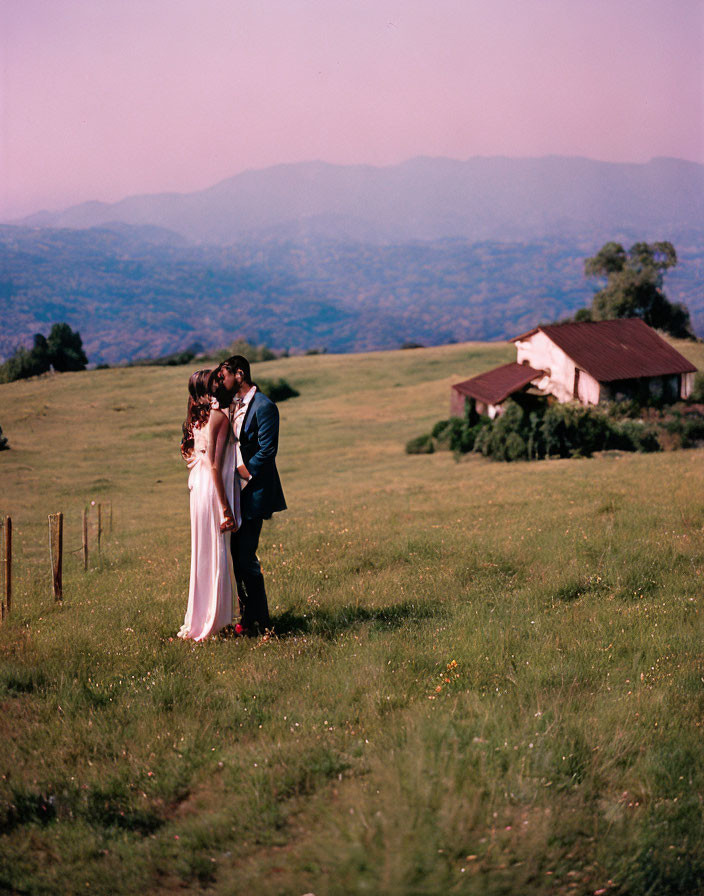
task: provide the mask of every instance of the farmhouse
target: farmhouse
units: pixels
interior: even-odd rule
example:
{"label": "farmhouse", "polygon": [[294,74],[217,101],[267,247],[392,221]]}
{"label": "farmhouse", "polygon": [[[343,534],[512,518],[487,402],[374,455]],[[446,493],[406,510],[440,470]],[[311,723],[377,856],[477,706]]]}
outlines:
{"label": "farmhouse", "polygon": [[513,339],[517,352],[517,362],[499,367],[453,386],[451,397],[451,414],[461,416],[471,401],[479,414],[487,414],[492,418],[501,413],[503,403],[509,396],[524,392],[555,396],[561,402],[576,400],[585,405],[614,400],[635,399],[643,403],[654,400],[673,401],[690,396],[697,368],[639,318],[591,322],[575,322],[539,326]]}

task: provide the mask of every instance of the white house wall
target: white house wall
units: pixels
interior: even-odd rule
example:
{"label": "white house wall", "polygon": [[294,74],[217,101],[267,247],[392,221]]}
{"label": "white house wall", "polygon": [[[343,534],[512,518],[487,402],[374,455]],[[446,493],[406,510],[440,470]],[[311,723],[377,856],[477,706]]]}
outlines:
{"label": "white house wall", "polygon": [[[541,330],[524,339],[515,342],[517,353],[517,363],[527,362],[533,368],[546,371],[547,375],[535,382],[539,390],[555,395],[561,403],[574,399],[575,364],[568,355],[553,342]],[[584,404],[595,404],[599,402],[600,388],[599,383],[585,371],[580,369],[578,389],[578,399]]]}
{"label": "white house wall", "polygon": [[691,372],[681,374],[680,396],[683,400],[687,398],[693,393],[695,373]]}
{"label": "white house wall", "polygon": [[579,399],[582,404],[598,404],[600,399],[600,393],[601,391],[599,382],[583,370],[581,370],[580,375],[578,391],[578,395]]}
{"label": "white house wall", "polygon": [[[451,393],[450,412],[451,416],[458,417],[463,417],[466,411],[466,404],[471,400],[454,388]],[[492,420],[498,415],[502,413],[504,409],[502,404],[497,405],[487,404],[475,399],[475,408],[477,413],[481,415],[486,415]]]}

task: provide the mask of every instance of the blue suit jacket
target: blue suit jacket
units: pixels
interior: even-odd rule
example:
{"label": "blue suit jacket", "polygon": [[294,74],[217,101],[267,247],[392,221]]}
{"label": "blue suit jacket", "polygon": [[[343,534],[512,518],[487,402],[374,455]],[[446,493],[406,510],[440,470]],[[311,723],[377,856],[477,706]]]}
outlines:
{"label": "blue suit jacket", "polygon": [[244,519],[269,519],[274,512],[285,510],[286,504],[275,461],[278,446],[279,424],[279,413],[275,404],[258,389],[248,407],[240,432],[240,446],[243,462],[252,477],[241,493],[241,508]]}

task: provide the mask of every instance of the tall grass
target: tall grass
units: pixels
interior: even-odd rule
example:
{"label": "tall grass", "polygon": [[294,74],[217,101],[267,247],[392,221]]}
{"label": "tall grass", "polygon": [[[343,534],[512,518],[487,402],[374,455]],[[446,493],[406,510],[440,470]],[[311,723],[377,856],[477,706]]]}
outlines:
{"label": "tall grass", "polygon": [[[281,406],[280,470],[291,509],[265,525],[261,548],[276,635],[264,641],[215,640],[193,646],[174,638],[185,610],[189,556],[186,474],[177,451],[185,390],[183,370],[169,368],[110,370],[43,378],[0,387],[0,420],[13,448],[0,454],[1,512],[14,516],[16,551],[15,610],[0,632],[0,858],[0,889],[21,893],[193,893],[332,894],[536,893],[687,894],[701,892],[704,876],[702,590],[704,523],[702,450],[503,466],[472,456],[456,462],[447,454],[408,457],[402,449],[409,436],[436,420],[452,383],[512,357],[505,346],[453,346],[407,352],[281,359],[267,364],[267,375],[286,377],[302,394]],[[64,510],[68,550],[80,546],[80,510],[93,499],[113,503],[114,528],[84,574],[78,553],[66,556],[63,607],[51,603],[45,514]],[[696,363],[704,361],[701,346],[684,347]]]}

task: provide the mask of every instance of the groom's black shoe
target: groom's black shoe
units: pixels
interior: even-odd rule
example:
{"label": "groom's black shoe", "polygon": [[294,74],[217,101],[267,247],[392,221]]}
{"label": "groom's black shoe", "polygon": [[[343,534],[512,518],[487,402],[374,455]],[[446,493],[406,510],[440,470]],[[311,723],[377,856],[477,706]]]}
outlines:
{"label": "groom's black shoe", "polygon": [[245,628],[256,629],[262,634],[270,627],[270,620],[263,576],[260,574],[244,577],[243,582],[246,595],[242,623]]}

